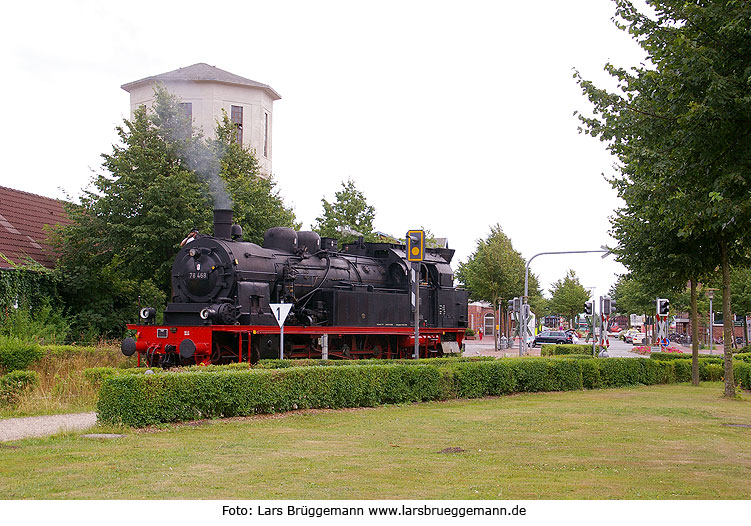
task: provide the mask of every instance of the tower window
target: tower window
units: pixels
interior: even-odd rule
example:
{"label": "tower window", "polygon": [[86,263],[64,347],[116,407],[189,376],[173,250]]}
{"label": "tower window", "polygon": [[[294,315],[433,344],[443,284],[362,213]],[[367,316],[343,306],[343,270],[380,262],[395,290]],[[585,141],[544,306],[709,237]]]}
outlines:
{"label": "tower window", "polygon": [[192,123],[192,103],[180,103],[179,106],[184,113],[188,120]]}
{"label": "tower window", "polygon": [[243,141],[243,106],[237,106],[231,105],[231,121],[235,124],[236,128],[236,139],[238,144],[242,145]]}
{"label": "tower window", "polygon": [[269,114],[264,112],[264,136],[263,153],[264,157],[269,157],[268,149],[269,137]]}

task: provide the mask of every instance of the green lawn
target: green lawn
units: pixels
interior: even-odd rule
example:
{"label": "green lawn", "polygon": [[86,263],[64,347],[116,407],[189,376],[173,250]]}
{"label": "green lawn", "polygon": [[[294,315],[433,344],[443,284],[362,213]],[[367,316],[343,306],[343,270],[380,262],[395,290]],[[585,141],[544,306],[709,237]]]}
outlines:
{"label": "green lawn", "polygon": [[[127,437],[109,441],[85,439],[76,434],[0,444],[0,494],[3,498],[190,499],[444,499],[611,498],[624,499],[687,498],[751,498],[751,428],[729,427],[722,424],[751,424],[751,402],[747,393],[742,401],[723,401],[721,383],[704,383],[699,389],[682,384],[603,390],[535,394],[352,410],[303,412],[138,431],[126,430]],[[448,448],[462,448],[462,452],[440,452]]]}

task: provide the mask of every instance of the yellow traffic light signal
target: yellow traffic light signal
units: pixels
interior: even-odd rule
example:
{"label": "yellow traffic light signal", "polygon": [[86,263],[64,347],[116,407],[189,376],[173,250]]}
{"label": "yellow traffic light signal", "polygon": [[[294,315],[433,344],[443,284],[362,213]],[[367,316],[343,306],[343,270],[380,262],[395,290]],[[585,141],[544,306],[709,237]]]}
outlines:
{"label": "yellow traffic light signal", "polygon": [[415,262],[423,261],[424,257],[424,239],[425,235],[423,230],[411,230],[407,232],[406,240],[407,238],[407,257],[408,261]]}

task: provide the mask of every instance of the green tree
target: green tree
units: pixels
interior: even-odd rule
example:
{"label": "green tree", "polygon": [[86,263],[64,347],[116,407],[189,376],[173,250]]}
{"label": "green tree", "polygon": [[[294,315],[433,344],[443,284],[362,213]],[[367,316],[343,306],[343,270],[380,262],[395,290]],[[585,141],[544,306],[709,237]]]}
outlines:
{"label": "green tree", "polygon": [[[507,308],[504,300],[520,297],[524,295],[525,261],[521,254],[514,249],[511,241],[505,234],[500,225],[496,225],[491,228],[488,238],[477,240],[477,247],[467,261],[458,265],[456,275],[458,279],[470,292],[470,298],[474,301],[485,301],[490,303],[505,316]],[[538,281],[536,276],[530,275],[529,280],[530,294],[529,302],[532,309],[537,304],[541,305]],[[496,338],[496,349],[498,343]]]}
{"label": "green tree", "polygon": [[564,278],[553,283],[550,291],[552,296],[550,302],[550,308],[552,312],[565,316],[575,326],[576,317],[583,311],[585,302],[589,300],[590,295],[586,288],[582,286],[574,270],[569,270]]}
{"label": "green tree", "polygon": [[[620,175],[613,182],[626,204],[626,219],[613,227],[636,235],[647,224],[649,233],[641,248],[623,248],[636,258],[649,256],[644,246],[684,257],[681,264],[690,270],[693,290],[700,275],[717,267],[721,268],[726,341],[732,340],[732,320],[730,316],[730,265],[742,263],[748,251],[750,232],[745,226],[751,219],[751,200],[747,199],[751,161],[751,86],[747,79],[751,65],[751,3],[744,1],[698,0],[694,2],[679,0],[647,0],[654,11],[652,17],[641,13],[627,0],[616,0],[616,24],[631,34],[648,56],[645,65],[627,70],[608,64],[605,70],[618,81],[618,91],[608,92],[577,76],[586,95],[594,105],[594,118],[582,117],[585,131],[603,140],[620,161]],[[734,396],[732,359],[728,345],[725,355],[725,396]],[[664,246],[655,245],[653,241],[668,237],[675,242]],[[645,217],[647,199],[655,210],[655,215]],[[669,285],[679,287],[678,278]]]}
{"label": "green tree", "polygon": [[377,241],[378,237],[374,232],[373,222],[375,218],[375,208],[367,204],[364,194],[357,189],[354,182],[350,179],[346,182],[341,182],[342,189],[336,192],[334,202],[330,202],[323,198],[322,202],[323,210],[321,215],[316,218],[316,224],[311,227],[323,237],[332,237],[338,239],[340,245],[353,241],[361,234],[366,241]]}
{"label": "green tree", "polygon": [[[131,119],[116,128],[120,143],[113,146],[112,153],[103,154],[102,172],[93,176],[90,188],[83,191],[79,205],[71,205],[67,211],[73,222],[57,232],[57,244],[61,255],[57,270],[65,303],[74,319],[74,328],[79,331],[91,328],[110,337],[121,334],[126,323],[135,319],[138,299],[145,305],[162,306],[170,295],[171,266],[181,240],[193,226],[206,233],[211,232],[213,202],[228,206],[234,197],[235,219],[250,221],[250,225],[243,225],[247,239],[258,240],[268,223],[257,215],[265,213],[275,220],[292,226],[293,217],[274,190],[273,182],[260,179],[257,164],[251,153],[234,143],[226,121],[218,125],[217,139],[208,141],[194,131],[175,98],[162,89],[156,89],[152,112],[140,106]],[[231,195],[221,195],[226,185]]]}

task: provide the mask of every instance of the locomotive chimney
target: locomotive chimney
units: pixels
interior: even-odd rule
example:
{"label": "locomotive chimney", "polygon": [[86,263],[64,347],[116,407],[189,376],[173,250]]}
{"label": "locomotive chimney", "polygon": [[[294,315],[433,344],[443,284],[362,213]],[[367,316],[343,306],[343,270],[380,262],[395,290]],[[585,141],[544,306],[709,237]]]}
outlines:
{"label": "locomotive chimney", "polygon": [[214,237],[225,239],[231,239],[231,231],[233,216],[233,211],[230,209],[214,209]]}

